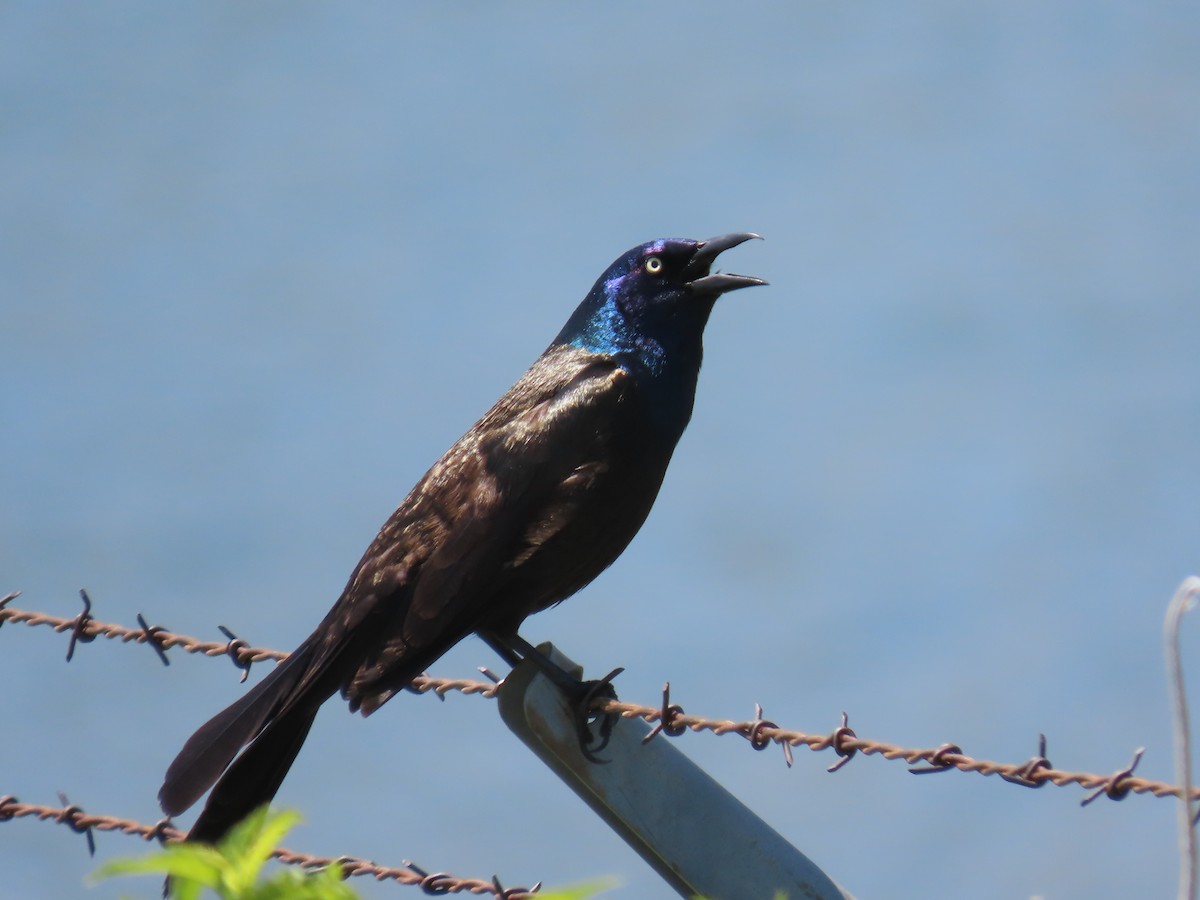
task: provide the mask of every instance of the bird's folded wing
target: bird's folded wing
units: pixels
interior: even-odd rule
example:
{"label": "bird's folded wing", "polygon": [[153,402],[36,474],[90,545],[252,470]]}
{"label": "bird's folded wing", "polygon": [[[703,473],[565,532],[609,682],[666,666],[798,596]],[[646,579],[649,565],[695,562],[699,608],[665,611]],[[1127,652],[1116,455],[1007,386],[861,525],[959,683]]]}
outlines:
{"label": "bird's folded wing", "polygon": [[390,606],[384,630],[386,637],[359,667],[346,693],[354,699],[382,689],[395,689],[418,658],[432,660],[491,617],[520,619],[531,610],[488,610],[515,568],[528,563],[547,540],[569,525],[580,494],[603,467],[612,422],[632,383],[629,374],[610,359],[600,359],[559,380],[524,378],[434,466],[385,527],[376,543],[408,551],[371,562],[370,550],[355,578],[374,607],[383,602]]}

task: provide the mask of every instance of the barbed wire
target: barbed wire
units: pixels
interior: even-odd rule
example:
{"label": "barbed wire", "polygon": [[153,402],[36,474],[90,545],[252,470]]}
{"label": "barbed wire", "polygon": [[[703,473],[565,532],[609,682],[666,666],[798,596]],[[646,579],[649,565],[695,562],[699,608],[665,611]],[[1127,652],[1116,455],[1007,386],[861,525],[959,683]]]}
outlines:
{"label": "barbed wire", "polygon": [[[285,864],[297,866],[308,871],[323,869],[335,863],[339,864],[345,877],[368,876],[378,881],[394,881],[401,884],[417,886],[429,894],[457,893],[490,894],[498,900],[522,900],[533,896],[540,890],[541,882],[531,887],[503,888],[496,876],[490,880],[458,877],[446,872],[430,873],[407,859],[401,867],[387,867],[356,857],[321,857],[280,847],[271,852],[272,857]],[[185,833],[171,825],[169,819],[163,819],[152,825],[116,816],[89,814],[60,794],[64,806],[58,807],[22,803],[11,795],[0,796],[0,822],[25,817],[62,824],[86,837],[90,854],[95,852],[93,830],[122,833],[165,844],[183,841]]]}
{"label": "barbed wire", "polygon": [[[1040,736],[1038,754],[1019,764],[972,758],[958,744],[944,743],[934,748],[913,748],[857,736],[844,712],[840,725],[828,734],[815,734],[782,727],[764,718],[762,708],[757,706],[755,719],[739,721],[688,714],[677,704],[671,704],[668,683],[659,706],[646,706],[613,699],[598,699],[591,705],[594,711],[641,719],[655,726],[646,741],[663,734],[674,738],[686,732],[741,735],[757,751],[774,744],[781,747],[788,767],[794,763],[792,747],[805,747],[815,753],[831,749],[841,758],[827,770],[837,772],[859,753],[907,762],[911,773],[921,775],[955,770],[987,776],[997,775],[1007,783],[1037,789],[1049,783],[1062,788],[1073,783],[1090,792],[1080,802],[1086,806],[1102,795],[1118,801],[1131,793],[1178,798],[1182,791],[1175,785],[1134,775],[1145,748],[1135,750],[1130,764],[1108,775],[1055,769],[1046,756],[1046,737]],[[223,642],[207,641],[148,625],[140,613],[138,629],[100,621],[91,617],[91,603],[86,591],[80,591],[85,610],[71,619],[7,606],[19,593],[0,598],[0,627],[7,621],[49,627],[60,633],[71,631],[68,661],[78,643],[87,643],[100,636],[125,642],[150,643],[167,666],[166,650],[174,647],[210,657],[228,656],[246,674],[253,661],[285,659],[286,652],[250,646],[223,626],[219,626],[228,639]],[[421,675],[408,688],[415,693],[432,692],[440,696],[453,691],[493,698],[498,688],[496,683],[467,679],[452,679]],[[1192,790],[1192,797],[1200,800],[1200,786]]]}
{"label": "barbed wire", "polygon": [[[135,628],[96,620],[91,615],[92,603],[86,591],[80,591],[85,610],[71,619],[8,606],[21,592],[13,592],[0,599],[0,627],[8,621],[34,626],[47,626],[59,633],[72,632],[66,661],[71,661],[77,643],[90,643],[98,637],[129,643],[149,643],[165,666],[170,664],[165,651],[177,647],[188,653],[214,657],[228,657],[242,672],[244,681],[252,663],[268,660],[278,662],[287,657],[289,653],[267,648],[254,647],[240,639],[224,626],[217,626],[229,639],[223,642],[207,641],[191,636],[172,632],[160,626],[147,624],[142,614],[138,614],[139,627]],[[497,684],[473,679],[435,678],[423,675],[414,679],[407,690],[416,693],[432,692],[440,696],[453,692],[494,697]]]}

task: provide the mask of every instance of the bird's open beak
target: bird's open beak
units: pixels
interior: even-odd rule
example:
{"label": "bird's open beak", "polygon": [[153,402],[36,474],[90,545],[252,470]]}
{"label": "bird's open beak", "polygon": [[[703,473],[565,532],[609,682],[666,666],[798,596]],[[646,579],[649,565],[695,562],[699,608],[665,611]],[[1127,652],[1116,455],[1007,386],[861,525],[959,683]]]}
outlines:
{"label": "bird's open beak", "polygon": [[765,280],[756,277],[726,273],[708,274],[713,263],[718,255],[724,251],[752,239],[761,239],[761,236],[753,233],[743,232],[723,235],[700,242],[687,266],[686,274],[693,278],[685,285],[694,293],[716,296],[734,290],[747,287],[768,284]]}

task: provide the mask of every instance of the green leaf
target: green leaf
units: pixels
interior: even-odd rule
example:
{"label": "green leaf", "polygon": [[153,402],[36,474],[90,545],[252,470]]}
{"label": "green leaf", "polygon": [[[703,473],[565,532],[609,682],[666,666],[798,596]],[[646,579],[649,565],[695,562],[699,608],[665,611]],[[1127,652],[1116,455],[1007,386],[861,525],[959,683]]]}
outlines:
{"label": "green leaf", "polygon": [[226,861],[214,848],[203,845],[172,845],[160,852],[140,859],[119,859],[111,861],[98,870],[93,877],[97,879],[111,877],[115,875],[146,874],[159,874],[193,881],[204,887],[216,888],[220,883],[222,870],[226,867]]}
{"label": "green leaf", "polygon": [[183,843],[170,845],[160,852],[141,859],[114,860],[99,869],[93,878],[152,873],[171,876],[172,897],[176,900],[198,900],[203,889],[211,889],[223,900],[355,900],[357,895],[342,880],[340,866],[334,865],[320,872],[311,874],[287,868],[266,881],[258,882],[262,868],[284,836],[301,818],[291,811],[272,815],[265,807],[253,813],[237,826],[215,847],[202,844]]}
{"label": "green leaf", "polygon": [[220,843],[219,850],[228,862],[222,880],[227,890],[237,897],[251,890],[257,880],[264,865],[284,836],[302,818],[296,813],[287,811],[271,815],[265,806],[251,814],[231,831]]}

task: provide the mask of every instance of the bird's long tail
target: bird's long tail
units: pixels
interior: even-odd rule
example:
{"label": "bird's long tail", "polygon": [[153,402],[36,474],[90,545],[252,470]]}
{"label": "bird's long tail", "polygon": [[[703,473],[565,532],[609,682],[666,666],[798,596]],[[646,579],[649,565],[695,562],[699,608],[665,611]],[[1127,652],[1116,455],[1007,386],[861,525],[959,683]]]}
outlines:
{"label": "bird's long tail", "polygon": [[237,701],[211,719],[193,734],[170,765],[158,795],[162,809],[169,815],[177,815],[191,806],[209,788],[217,784],[189,835],[190,839],[213,843],[252,810],[272,799],[305,740],[321,704],[335,691],[307,678],[314,653],[307,641]]}
{"label": "bird's long tail", "polygon": [[315,719],[319,705],[292,709],[270,723],[234,762],[217,783],[189,833],[188,839],[213,844],[256,808],[271,801],[299,752]]}

